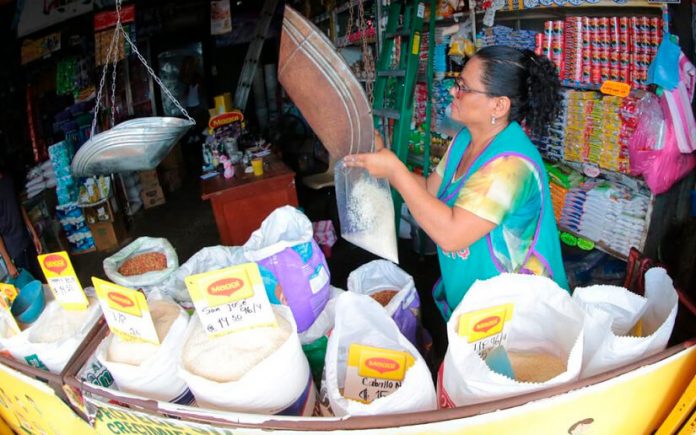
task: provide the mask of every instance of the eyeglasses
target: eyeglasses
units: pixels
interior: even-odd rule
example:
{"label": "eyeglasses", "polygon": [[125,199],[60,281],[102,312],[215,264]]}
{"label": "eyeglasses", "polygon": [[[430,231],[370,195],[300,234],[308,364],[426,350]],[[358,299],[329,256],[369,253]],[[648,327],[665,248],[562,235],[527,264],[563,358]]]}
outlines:
{"label": "eyeglasses", "polygon": [[465,84],[460,80],[456,79],[454,85],[455,90],[456,89],[457,93],[457,97],[460,97],[462,94],[477,93],[488,95],[488,92],[484,91],[477,90],[471,89]]}

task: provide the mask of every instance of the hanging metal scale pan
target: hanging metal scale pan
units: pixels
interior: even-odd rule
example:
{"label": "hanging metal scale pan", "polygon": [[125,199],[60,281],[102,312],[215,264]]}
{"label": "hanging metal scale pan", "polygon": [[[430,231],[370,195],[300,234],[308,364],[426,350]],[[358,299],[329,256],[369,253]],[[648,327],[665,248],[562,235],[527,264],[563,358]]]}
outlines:
{"label": "hanging metal scale pan", "polygon": [[281,84],[316,134],[332,156],[339,159],[350,153],[367,152],[372,150],[374,140],[372,110],[362,87],[351,71],[343,58],[336,52],[335,48],[322,32],[294,9],[286,5],[283,19],[279,59],[278,76]]}
{"label": "hanging metal scale pan", "polygon": [[171,149],[195,123],[190,120],[173,117],[148,117],[125,121],[110,129],[95,135],[82,145],[74,156],[71,166],[72,173],[77,176],[104,175],[114,173],[146,170],[155,168]]}

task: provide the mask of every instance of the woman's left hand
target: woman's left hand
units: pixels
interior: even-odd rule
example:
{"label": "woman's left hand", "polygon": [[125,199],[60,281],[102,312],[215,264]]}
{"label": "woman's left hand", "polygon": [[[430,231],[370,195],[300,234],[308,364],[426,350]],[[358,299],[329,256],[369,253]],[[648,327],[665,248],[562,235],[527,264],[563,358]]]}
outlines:
{"label": "woman's left hand", "polygon": [[397,156],[391,151],[385,148],[381,136],[378,132],[375,132],[375,152],[348,155],[344,159],[345,166],[354,167],[360,167],[366,169],[373,177],[390,179],[396,169],[401,163]]}

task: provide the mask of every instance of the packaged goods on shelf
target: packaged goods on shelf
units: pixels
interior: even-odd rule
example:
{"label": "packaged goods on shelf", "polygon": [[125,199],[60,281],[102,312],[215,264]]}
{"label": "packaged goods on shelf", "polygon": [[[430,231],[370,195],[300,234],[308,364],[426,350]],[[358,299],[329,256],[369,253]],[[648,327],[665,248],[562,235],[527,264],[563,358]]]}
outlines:
{"label": "packaged goods on shelf", "polygon": [[562,80],[569,85],[599,85],[608,80],[624,82],[637,89],[645,89],[647,85],[647,70],[655,55],[662,38],[662,24],[660,18],[644,16],[620,17],[567,17],[564,21],[558,20],[545,22],[544,33],[536,38],[536,52],[548,57],[557,65]]}
{"label": "packaged goods on shelf", "polygon": [[480,40],[483,47],[494,45],[503,45],[515,47],[519,49],[528,49],[534,51],[536,46],[537,37],[538,33],[530,30],[515,30],[506,26],[498,25],[486,28],[477,35],[477,42]]}

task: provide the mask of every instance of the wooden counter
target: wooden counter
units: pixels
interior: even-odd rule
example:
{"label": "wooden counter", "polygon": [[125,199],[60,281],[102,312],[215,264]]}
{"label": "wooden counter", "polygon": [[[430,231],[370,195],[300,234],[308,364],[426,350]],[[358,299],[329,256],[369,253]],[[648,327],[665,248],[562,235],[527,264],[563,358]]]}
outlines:
{"label": "wooden counter", "polygon": [[221,174],[213,178],[202,180],[202,200],[211,200],[212,206],[222,245],[238,246],[245,243],[253,231],[259,228],[262,222],[273,210],[284,205],[298,206],[298,202],[295,187],[294,172],[287,167],[282,161],[268,156],[264,163],[264,175],[256,176],[251,173],[243,173],[243,168],[238,167],[234,177],[226,180]]}

